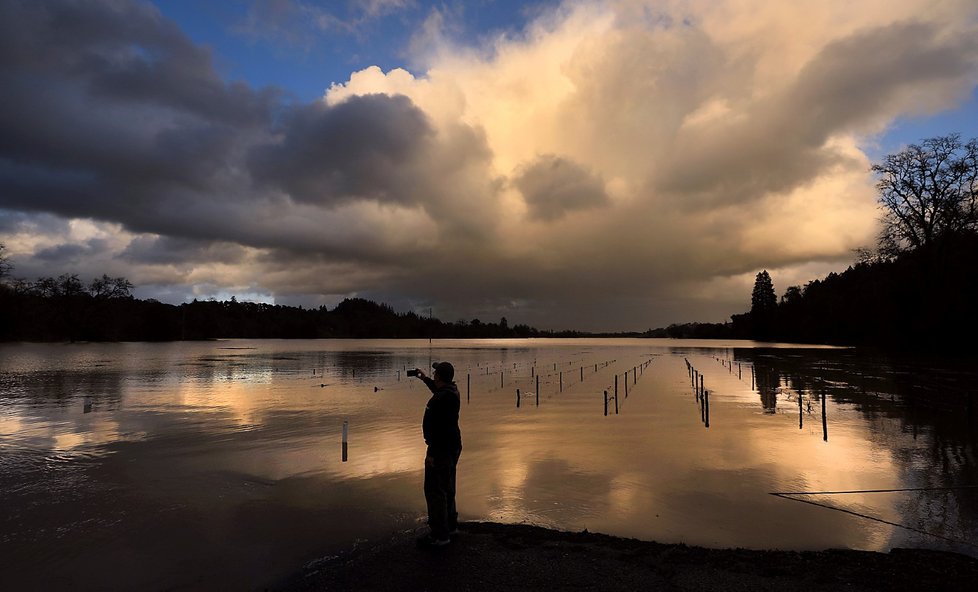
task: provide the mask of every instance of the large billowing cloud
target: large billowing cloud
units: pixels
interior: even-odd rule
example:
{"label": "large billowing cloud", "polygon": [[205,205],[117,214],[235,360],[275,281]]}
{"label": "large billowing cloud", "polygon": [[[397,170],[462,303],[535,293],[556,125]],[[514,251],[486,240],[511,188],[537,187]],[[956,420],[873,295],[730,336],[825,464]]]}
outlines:
{"label": "large billowing cloud", "polygon": [[[209,55],[149,5],[134,1],[67,0],[0,4],[0,233],[22,275],[74,272],[124,274],[150,291],[258,294],[285,302],[316,303],[355,293],[388,299],[398,304],[431,303],[446,318],[505,315],[512,321],[589,328],[642,328],[686,319],[717,320],[746,307],[754,272],[772,268],[779,289],[845,264],[854,248],[872,243],[877,213],[864,145],[896,118],[949,109],[978,83],[978,9],[972,0],[828,1],[801,6],[762,0],[570,1],[541,14],[522,31],[476,47],[452,40],[435,14],[414,37],[416,72],[370,68],[354,73],[314,104],[290,104],[276,91],[223,81]],[[377,11],[401,3],[372,2]]]}

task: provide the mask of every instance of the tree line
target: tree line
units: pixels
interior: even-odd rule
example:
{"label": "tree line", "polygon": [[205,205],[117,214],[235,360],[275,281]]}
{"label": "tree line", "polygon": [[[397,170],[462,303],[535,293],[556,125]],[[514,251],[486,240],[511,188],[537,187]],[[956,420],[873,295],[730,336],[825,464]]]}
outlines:
{"label": "tree line", "polygon": [[[0,341],[156,341],[228,338],[488,338],[567,337],[577,333],[542,331],[524,324],[509,325],[505,316],[497,322],[485,322],[475,319],[450,323],[408,312],[398,314],[390,306],[359,298],[347,298],[331,310],[326,307],[308,308],[249,302],[204,300],[176,305],[133,298],[133,284],[123,277],[102,276],[84,284],[76,274],[64,274],[56,278],[46,277],[31,281],[19,279],[0,283]],[[0,243],[0,277],[9,274],[11,267]]]}

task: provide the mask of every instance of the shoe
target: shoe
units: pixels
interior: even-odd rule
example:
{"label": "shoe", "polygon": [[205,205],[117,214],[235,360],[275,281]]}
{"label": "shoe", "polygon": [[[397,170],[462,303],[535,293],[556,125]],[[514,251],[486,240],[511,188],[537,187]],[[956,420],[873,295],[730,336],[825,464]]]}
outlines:
{"label": "shoe", "polygon": [[439,548],[450,544],[451,540],[448,538],[442,539],[438,539],[429,534],[423,536],[418,538],[417,541],[418,546],[424,548]]}
{"label": "shoe", "polygon": [[449,536],[457,536],[460,532],[458,528],[459,527],[456,527],[449,531]]}

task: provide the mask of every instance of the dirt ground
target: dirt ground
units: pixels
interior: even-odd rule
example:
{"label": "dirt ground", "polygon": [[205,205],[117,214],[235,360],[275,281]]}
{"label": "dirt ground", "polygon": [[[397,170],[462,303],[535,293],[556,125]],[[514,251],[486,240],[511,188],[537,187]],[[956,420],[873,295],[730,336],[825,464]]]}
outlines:
{"label": "dirt ground", "polygon": [[414,532],[403,532],[387,540],[338,556],[314,562],[272,589],[287,591],[443,591],[592,590],[761,591],[895,591],[978,590],[978,559],[952,553],[912,549],[895,549],[887,553],[839,550],[797,552],[702,548],[625,539],[600,534],[560,532],[533,526],[467,522],[449,546],[434,550],[417,548]]}

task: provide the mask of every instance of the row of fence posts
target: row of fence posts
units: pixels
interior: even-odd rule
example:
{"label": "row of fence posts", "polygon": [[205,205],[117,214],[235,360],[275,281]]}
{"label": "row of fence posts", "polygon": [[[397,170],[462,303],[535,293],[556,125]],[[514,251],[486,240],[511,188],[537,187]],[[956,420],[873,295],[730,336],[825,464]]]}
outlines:
{"label": "row of fence posts", "polygon": [[[471,372],[466,374],[466,399],[467,403],[471,403]],[[537,385],[536,389],[537,407],[539,404],[539,376],[535,371],[535,364],[531,368],[531,377],[536,378]],[[500,388],[504,388],[505,374],[504,370],[500,369]],[[584,379],[584,366],[580,366],[580,379],[582,383]],[[561,370],[560,375],[560,384],[559,388],[562,393],[563,387],[563,373]],[[517,388],[517,407],[520,407],[520,390]],[[602,368],[617,360],[614,360],[601,363]],[[397,370],[397,381],[401,381],[401,370]],[[486,376],[490,375],[490,366],[486,365]],[[594,367],[594,372],[597,372],[599,364],[595,362]],[[514,362],[514,374],[517,366]],[[555,362],[554,366],[555,370],[557,366]],[[375,393],[379,388],[375,387]],[[315,375],[315,368],[312,373]],[[481,367],[481,364],[476,365]]]}
{"label": "row of fence posts", "polygon": [[[732,375],[732,372],[734,363],[736,363],[738,374],[738,379],[743,381],[742,363],[715,357],[716,360],[720,362],[722,366],[726,367]],[[751,373],[751,390],[755,390],[755,385],[754,368],[752,364],[749,368]]]}
{"label": "row of fence posts", "polygon": [[[722,366],[728,369],[729,373],[733,374],[732,373],[733,366],[734,362],[731,360],[727,360],[720,358],[715,357],[716,360],[720,362]],[[738,371],[738,379],[742,379],[742,367],[740,362],[736,362],[737,367]]]}
{"label": "row of fence posts", "polygon": [[[536,405],[539,406],[540,374],[535,373],[535,364],[531,366],[531,377],[535,379],[536,385],[535,391]],[[467,403],[471,403],[471,382],[472,374],[470,372],[466,374],[466,399]],[[604,368],[617,361],[617,359],[593,364],[594,373],[598,373],[599,367]],[[558,371],[558,388],[559,392],[563,392],[563,371]],[[505,374],[504,370],[500,369],[500,388],[504,388],[505,384]],[[582,383],[584,379],[584,364],[579,369],[579,378]],[[517,388],[517,407],[521,407],[521,391]],[[396,379],[399,383],[401,379],[402,370],[396,370]],[[486,370],[486,375],[490,375],[490,367],[487,363]],[[352,369],[351,374],[354,378],[356,375],[356,370]],[[313,376],[316,376],[317,369],[312,369]],[[554,362],[553,366],[556,371],[558,364]],[[375,392],[382,389],[378,387],[374,387]],[[325,376],[325,369],[320,375]],[[514,373],[517,365],[514,363]],[[325,387],[325,384],[321,384],[320,387]],[[406,365],[402,371],[407,370]]]}
{"label": "row of fence posts", "polygon": [[[539,406],[540,386],[540,374],[535,373],[535,367],[531,367],[531,377],[535,379],[535,394],[536,406]],[[558,371],[558,392],[563,392],[563,371]],[[521,407],[522,396],[521,389],[516,389],[516,407],[519,408]],[[608,361],[594,364],[594,373],[598,371],[599,364],[603,368],[617,360]],[[580,379],[582,383],[584,379],[584,366],[580,367]],[[555,370],[557,366],[555,362],[554,366]],[[501,387],[503,386],[501,380]]]}
{"label": "row of fence posts", "polygon": [[707,429],[710,427],[709,399],[709,391],[705,389],[705,385],[704,376],[684,357],[694,394],[694,397],[699,405],[701,412],[701,421]]}
{"label": "row of fence posts", "polygon": [[[613,399],[615,403],[615,415],[619,414],[619,377],[617,372],[614,377],[614,396],[609,396],[608,390],[604,390],[604,415],[608,417],[608,404],[609,400]],[[631,370],[632,374],[632,382],[633,386],[637,384],[637,379],[640,374],[644,375],[644,368],[649,366],[653,360],[650,359],[635,367]],[[624,396],[626,400],[628,397],[628,371],[626,371],[623,376]]]}

